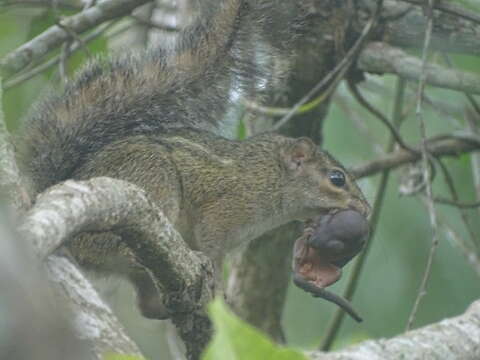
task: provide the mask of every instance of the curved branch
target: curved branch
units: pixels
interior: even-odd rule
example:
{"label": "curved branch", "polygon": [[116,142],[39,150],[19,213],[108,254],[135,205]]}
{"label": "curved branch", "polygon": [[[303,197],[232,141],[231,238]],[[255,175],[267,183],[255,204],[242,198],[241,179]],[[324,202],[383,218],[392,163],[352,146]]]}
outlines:
{"label": "curved branch", "polygon": [[84,231],[111,231],[121,236],[135,253],[145,267],[149,269],[156,280],[160,282],[165,293],[166,305],[173,312],[172,319],[179,329],[190,353],[199,353],[210,337],[210,324],[203,311],[203,307],[213,296],[213,267],[207,258],[189,249],[181,237],[158,208],[146,198],[144,191],[133,185],[123,181],[106,178],[96,178],[88,181],[69,181],[51,188],[39,196],[35,205],[27,214],[20,228],[21,234],[32,244],[35,251],[41,258],[47,256],[73,236]]}
{"label": "curved branch", "polygon": [[137,251],[145,266],[153,270],[159,281],[166,286],[166,290],[173,291],[186,287],[195,282],[204,265],[202,260],[187,247],[180,235],[156,206],[146,198],[145,192],[136,186],[124,181],[106,178],[96,178],[88,181],[69,181],[51,188],[39,196],[35,205],[26,215],[20,229],[21,233],[33,246],[39,257],[45,258],[74,235],[86,231],[112,231],[124,236],[125,240]]}
{"label": "curved branch", "polygon": [[365,108],[374,116],[382,122],[388,129],[392,137],[400,147],[406,150],[411,151],[415,151],[409,147],[403,139],[398,131],[395,126],[391,124],[388,118],[381,112],[371,104],[367,100],[358,89],[358,88],[354,82],[348,79],[347,83],[350,90],[353,96],[357,101],[361,105]]}
{"label": "curved branch", "polygon": [[[79,339],[88,339],[93,349],[89,352],[91,357],[99,360],[104,358],[105,353],[112,353],[142,356],[136,345],[125,333],[122,327],[110,310],[103,302],[87,280],[67,258],[56,256],[50,256],[45,265],[49,275],[49,279],[55,284],[58,291],[56,292],[73,311],[75,328]],[[16,164],[13,148],[9,141],[9,134],[3,121],[3,117],[0,106],[0,185],[1,191],[8,190],[14,201],[13,205],[19,214],[30,206],[30,202],[24,179],[21,175]],[[45,333],[49,334],[51,330],[50,326],[53,319],[49,316],[49,323],[41,325]],[[5,234],[2,238],[3,245],[1,254],[7,253],[8,244],[3,243],[9,239]],[[36,293],[36,308],[41,308],[42,297],[41,293]],[[41,291],[48,292],[49,288],[37,281],[36,285]],[[72,359],[77,358],[72,347],[69,355]],[[55,315],[61,318],[64,312],[56,310]],[[30,264],[22,264],[23,271],[29,268]],[[66,327],[62,332],[70,334],[70,329]],[[32,316],[29,320],[30,324],[34,324],[35,320]],[[73,341],[68,345],[76,347],[78,345]],[[1,85],[0,87],[0,105],[1,103]],[[54,355],[46,357],[54,359]],[[15,272],[18,277],[20,273]],[[19,283],[17,278],[17,288]]]}

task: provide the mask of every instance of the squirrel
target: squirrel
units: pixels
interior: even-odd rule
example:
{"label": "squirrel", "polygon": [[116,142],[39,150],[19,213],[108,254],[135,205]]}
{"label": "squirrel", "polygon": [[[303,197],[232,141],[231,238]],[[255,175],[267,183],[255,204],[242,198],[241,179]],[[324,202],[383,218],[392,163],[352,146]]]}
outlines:
{"label": "squirrel", "polygon": [[[295,139],[272,133],[264,133],[241,141],[225,138],[228,109],[233,88],[245,96],[254,96],[263,72],[255,62],[255,41],[265,37],[269,50],[290,57],[289,45],[300,35],[303,12],[301,2],[290,12],[285,9],[293,3],[279,0],[204,0],[199,2],[201,16],[191,25],[180,32],[175,45],[168,48],[156,46],[145,51],[93,61],[70,82],[62,93],[49,96],[34,107],[23,128],[23,146],[19,154],[19,160],[30,179],[33,193],[38,194],[50,186],[68,179],[86,179],[103,176],[126,180],[143,188],[151,199],[160,207],[191,248],[203,252],[213,261],[217,274],[226,254],[241,244],[247,242],[276,227],[295,220],[303,220],[338,209],[352,209],[366,216],[369,211],[369,205],[352,177],[340,163],[305,137]],[[84,233],[70,240],[68,247],[75,260],[83,267],[107,274],[118,274],[130,280],[134,286],[140,311],[145,317],[157,319],[169,318],[169,310],[164,307],[156,286],[146,270],[121,238],[111,233]],[[281,26],[276,26],[278,38],[270,34],[276,18],[286,14]]]}

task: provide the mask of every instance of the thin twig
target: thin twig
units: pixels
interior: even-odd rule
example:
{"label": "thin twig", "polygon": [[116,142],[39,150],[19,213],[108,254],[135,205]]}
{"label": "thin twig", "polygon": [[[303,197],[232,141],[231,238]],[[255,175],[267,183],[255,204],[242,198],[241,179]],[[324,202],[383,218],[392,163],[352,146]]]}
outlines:
{"label": "thin twig", "polygon": [[[377,226],[384,199],[389,177],[389,170],[386,170],[382,175],[375,199],[370,222],[370,230],[371,232],[370,239],[367,243],[364,249],[357,258],[351,271],[343,296],[346,300],[351,301],[356,290],[359,280],[361,272],[370,249]],[[325,351],[329,351],[340,329],[345,313],[343,309],[337,308],[327,327],[327,330],[320,346],[320,350]]]}
{"label": "thin twig", "polygon": [[383,114],[371,104],[368,101],[360,92],[357,86],[350,79],[347,83],[350,90],[353,96],[357,101],[361,105],[366,108],[369,112],[381,121],[388,129],[392,137],[397,143],[400,147],[411,152],[415,152],[416,150],[407,145],[397,130]]}
{"label": "thin twig", "polygon": [[[67,71],[68,65],[69,49],[72,43],[72,39],[69,39],[62,44],[60,55],[59,66],[59,72],[60,78],[63,84],[66,84],[68,80],[68,69]],[[58,6],[58,0],[52,0],[51,2],[54,15],[55,13],[56,21],[57,25],[59,25],[61,20],[61,15]]]}
{"label": "thin twig", "polygon": [[56,25],[65,31],[72,38],[78,43],[88,57],[91,57],[92,55],[90,51],[81,37],[72,29],[65,25],[60,21],[59,20],[56,24]]}
{"label": "thin twig", "polygon": [[427,147],[426,127],[422,110],[422,102],[426,81],[426,72],[427,60],[433,27],[433,14],[434,0],[429,0],[427,12],[427,26],[422,54],[422,70],[418,88],[417,99],[416,114],[419,124],[422,139],[421,144],[423,170],[426,187],[427,204],[432,232],[432,242],[425,270],[414,304],[406,325],[406,330],[410,330],[415,320],[416,314],[421,300],[426,293],[426,285],[430,276],[433,259],[438,243],[438,230],[437,217],[434,204],[432,186],[430,179],[429,153]]}
{"label": "thin twig", "polygon": [[[390,170],[386,169],[382,174],[374,203],[370,224],[371,229],[370,238],[365,248],[355,262],[350,274],[346,288],[343,294],[344,299],[351,301],[356,290],[358,282],[371,246],[375,237],[375,233],[379,219],[390,174]],[[337,308],[334,314],[329,322],[325,336],[319,350],[327,351],[330,349],[340,329],[344,316],[344,312]],[[398,77],[396,88],[396,92],[392,118],[394,126],[397,130],[403,119],[402,112],[405,90],[405,80]],[[387,152],[391,152],[394,148],[395,142],[392,133],[387,148]]]}
{"label": "thin twig", "polygon": [[[18,74],[17,76],[5,82],[4,86],[4,90],[8,90],[26,81],[48,69],[58,64],[61,60],[60,56],[56,56],[26,72]],[[90,42],[97,38],[101,35],[114,24],[117,22],[113,21],[112,22],[100,25],[99,27],[85,37],[83,41],[86,43]],[[75,42],[69,46],[69,56],[70,56],[81,48],[80,44],[77,42]]]}
{"label": "thin twig", "polygon": [[334,96],[332,100],[343,112],[348,119],[352,122],[355,127],[359,132],[365,141],[365,143],[369,145],[374,153],[378,155],[382,155],[384,153],[384,149],[381,145],[379,139],[373,134],[372,129],[368,127],[364,118],[359,115],[351,105],[351,98],[341,94],[341,92],[337,92]]}
{"label": "thin twig", "polygon": [[[459,197],[455,185],[453,178],[450,173],[450,172],[444,163],[441,158],[436,158],[443,175],[448,188],[450,192],[452,198],[458,205],[459,201]],[[480,244],[474,231],[469,220],[468,215],[464,209],[460,205],[459,211],[462,221],[469,235],[471,243],[474,245],[477,250],[477,252],[480,251]]]}
{"label": "thin twig", "polygon": [[[8,54],[0,60],[0,72],[10,76],[17,73],[44,56],[50,51],[61,45],[61,44],[71,36],[57,25],[53,25],[45,31],[22,45]],[[148,2],[150,0],[105,0],[100,2],[96,5],[81,12],[62,20],[62,25],[71,29],[78,34],[91,29],[100,24],[127,14],[134,10],[135,8]]]}
{"label": "thin twig", "polygon": [[348,70],[351,64],[367,39],[371,33],[380,15],[383,4],[383,0],[377,0],[377,5],[375,11],[370,20],[365,26],[361,34],[353,46],[349,50],[345,56],[326,76],[292,107],[290,111],[273,126],[272,130],[275,131],[279,129],[293,117],[300,107],[308,101],[325,86],[331,81],[338,82]]}
{"label": "thin twig", "polygon": [[[475,191],[475,196],[477,200],[480,200],[480,156],[477,154],[472,154],[471,159],[470,157],[471,168],[473,180]],[[475,113],[471,112],[466,109],[466,117],[468,126],[471,132],[477,135],[480,135],[479,124],[480,117],[480,113]],[[477,242],[480,242],[478,239]],[[480,215],[480,208],[479,213]]]}
{"label": "thin twig", "polygon": [[[245,107],[254,112],[269,116],[285,116],[290,112],[292,108],[277,107],[271,106],[264,106],[247,99],[243,99],[242,101]],[[328,88],[317,97],[311,101],[299,107],[295,114],[296,115],[303,114],[312,111],[325,101],[330,95],[336,87],[341,79],[341,77],[337,77],[329,86]]]}
{"label": "thin twig", "polygon": [[454,228],[447,223],[444,219],[439,219],[439,225],[443,228],[446,235],[451,239],[454,246],[459,249],[471,267],[480,278],[480,258],[477,252],[473,249],[469,245],[454,229]]}

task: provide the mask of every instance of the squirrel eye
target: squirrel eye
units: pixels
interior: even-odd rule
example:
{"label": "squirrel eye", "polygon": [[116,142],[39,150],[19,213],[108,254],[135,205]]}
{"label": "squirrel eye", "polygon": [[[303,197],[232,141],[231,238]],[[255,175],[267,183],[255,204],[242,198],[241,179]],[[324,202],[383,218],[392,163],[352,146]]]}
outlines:
{"label": "squirrel eye", "polygon": [[342,187],[345,185],[346,181],[344,173],[338,170],[334,170],[329,173],[329,179],[332,184],[337,187]]}

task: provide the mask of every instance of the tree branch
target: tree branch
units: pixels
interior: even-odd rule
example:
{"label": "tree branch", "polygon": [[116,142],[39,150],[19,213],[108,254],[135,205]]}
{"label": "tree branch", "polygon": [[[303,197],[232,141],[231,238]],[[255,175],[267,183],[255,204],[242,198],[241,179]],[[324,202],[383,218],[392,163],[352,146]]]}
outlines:
{"label": "tree branch", "polygon": [[427,359],[432,360],[455,359],[480,359],[480,301],[475,301],[463,315],[453,318],[442,320],[441,322],[417,329],[387,340],[383,339],[366,341],[356,346],[350,347],[344,350],[328,354],[320,352],[313,352],[309,354],[310,360],[349,360],[360,359],[379,360],[383,359],[396,360],[405,359],[414,360]]}
{"label": "tree branch", "polygon": [[91,344],[91,352],[97,360],[104,360],[105,354],[111,353],[136,356],[142,356],[142,355],[136,344],[127,336],[124,329],[109,307],[100,297],[91,284],[72,262],[67,258],[62,256],[50,255],[45,262],[45,265],[49,279],[54,285],[56,292],[60,297],[68,306],[70,311],[77,336],[80,339],[89,341]]}
{"label": "tree branch", "polygon": [[0,303],[0,310],[3,318],[0,322],[0,331],[2,335],[0,354],[0,359],[22,359],[75,360],[88,359],[92,358],[88,343],[80,341],[73,331],[71,323],[63,310],[63,303],[52,293],[50,284],[42,270],[41,265],[17,235],[12,230],[7,218],[4,204],[0,204],[0,291],[2,299]]}
{"label": "tree branch", "polygon": [[[437,0],[432,8],[446,12],[452,15],[455,15],[474,22],[480,23],[480,16],[473,12],[467,10],[455,4],[442,0]],[[401,0],[411,4],[422,6],[426,6],[423,0]]]}
{"label": "tree branch", "polygon": [[[357,178],[370,176],[387,169],[392,169],[402,165],[420,160],[421,155],[417,146],[417,152],[413,153],[409,151],[399,150],[362,165],[350,169],[351,173]],[[480,150],[480,143],[472,140],[451,137],[447,138],[431,139],[427,142],[427,148],[430,155],[434,157],[453,156],[458,156],[464,153]]]}
{"label": "tree branch", "polygon": [[[422,61],[416,57],[409,55],[401,49],[379,42],[374,42],[367,45],[360,54],[358,61],[359,68],[365,71],[379,74],[388,73],[396,74],[406,79],[417,81],[420,79],[422,70]],[[425,69],[426,75],[426,83],[434,86],[451,89],[473,94],[480,94],[480,77],[475,74],[451,69],[441,66],[433,64],[428,64]]]}
{"label": "tree branch", "polygon": [[[393,46],[404,48],[412,48],[421,49],[423,46],[423,40],[427,24],[427,20],[421,7],[408,5],[401,0],[391,0],[386,2],[384,7],[385,21],[383,25],[381,40]],[[432,34],[431,47],[432,51],[443,51],[451,53],[461,53],[475,55],[480,55],[480,25],[455,15],[448,14],[439,10],[435,10],[433,14],[434,26]],[[360,3],[360,7],[369,9],[373,8],[373,0],[364,0]]]}
{"label": "tree branch", "polygon": [[[26,71],[22,72],[5,82],[4,87],[5,90],[8,90],[40,74],[50,68],[60,63],[61,59],[61,55],[60,54],[51,58],[47,61],[38,65],[33,68]],[[94,31],[90,32],[82,41],[86,44],[96,39],[106,31],[106,30],[116,23],[114,22],[110,22],[97,27]],[[82,44],[76,41],[68,45],[67,51],[69,56],[71,56],[78,50],[82,48]]]}
{"label": "tree branch", "polygon": [[[80,339],[86,339],[91,341],[93,350],[90,352],[95,359],[103,359],[106,352],[134,355],[142,355],[137,347],[125,334],[122,327],[110,310],[98,296],[86,279],[68,259],[52,255],[45,264],[50,278],[55,283],[58,293],[72,310],[75,317],[75,326]],[[0,182],[2,189],[14,194],[13,198],[15,202],[13,204],[18,213],[22,212],[30,206],[30,202],[23,178],[18,170],[15,159],[13,148],[9,142],[9,135],[4,124],[0,105],[0,156],[1,161],[0,172]],[[44,327],[44,331],[48,334],[48,323],[38,325]],[[36,292],[35,297],[40,302],[41,294]],[[38,218],[40,223],[46,219]],[[1,85],[0,87],[0,103],[1,105]],[[76,355],[70,353],[69,358]],[[42,225],[48,227],[48,222]],[[6,251],[4,246],[1,253]],[[35,319],[31,318],[32,324]],[[5,184],[10,185],[5,188]]]}
{"label": "tree branch", "polygon": [[[70,38],[70,34],[57,25],[54,25],[39,35],[8,54],[4,58],[0,60],[0,73],[11,75],[20,71],[29,65],[38,60]],[[98,2],[98,4],[70,17],[64,19],[60,22],[64,27],[68,28],[78,34],[88,30],[104,22],[129,13],[135,8],[148,2],[150,0],[107,0]]]}
{"label": "tree branch", "polygon": [[69,181],[51,188],[39,196],[35,205],[27,214],[20,228],[21,233],[32,245],[38,256],[45,257],[73,236],[83,231],[111,231],[121,236],[159,283],[165,294],[165,304],[172,313],[172,319],[179,329],[190,354],[199,354],[209,340],[211,331],[209,322],[203,311],[205,304],[213,298],[213,267],[206,257],[189,249],[181,237],[158,208],[146,198],[144,191],[133,185],[123,181],[106,178],[97,178],[80,182]]}

